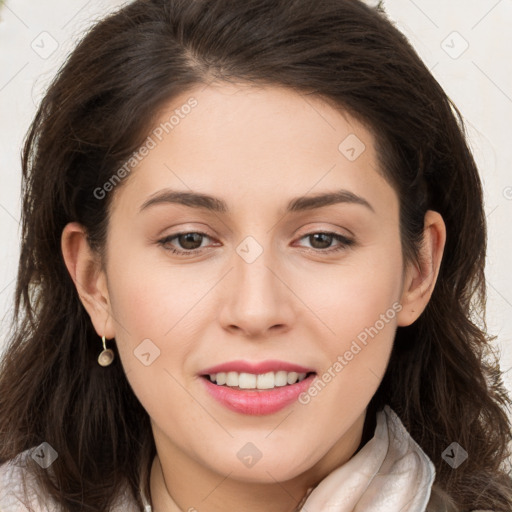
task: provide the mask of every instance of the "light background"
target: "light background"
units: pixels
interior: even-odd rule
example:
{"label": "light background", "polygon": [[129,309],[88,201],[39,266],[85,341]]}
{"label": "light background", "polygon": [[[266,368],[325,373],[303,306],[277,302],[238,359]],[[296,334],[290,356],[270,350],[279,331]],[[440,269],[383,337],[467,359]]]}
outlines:
{"label": "light background", "polygon": [[[486,270],[488,289],[488,330],[497,336],[506,385],[512,392],[512,274],[510,269],[512,209],[512,34],[512,0],[384,0],[384,7],[399,29],[404,32],[439,82],[461,111],[466,121],[472,149],[479,165],[484,185],[489,234],[488,260]],[[46,86],[87,27],[105,14],[123,3],[118,1],[80,0],[10,0],[0,10],[0,247],[0,316],[4,316],[0,328],[0,349],[4,346],[13,300],[19,247],[20,175],[20,153],[22,141]]]}

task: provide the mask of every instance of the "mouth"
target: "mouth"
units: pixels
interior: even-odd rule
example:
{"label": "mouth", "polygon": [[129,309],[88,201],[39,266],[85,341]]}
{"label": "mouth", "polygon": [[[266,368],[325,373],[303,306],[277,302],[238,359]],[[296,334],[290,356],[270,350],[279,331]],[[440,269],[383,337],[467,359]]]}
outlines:
{"label": "mouth", "polygon": [[200,374],[201,380],[204,384],[209,395],[226,408],[232,411],[248,415],[266,415],[275,413],[294,403],[302,392],[307,390],[317,375],[312,369],[296,365],[280,362],[267,362],[256,364],[239,361],[210,368]]}

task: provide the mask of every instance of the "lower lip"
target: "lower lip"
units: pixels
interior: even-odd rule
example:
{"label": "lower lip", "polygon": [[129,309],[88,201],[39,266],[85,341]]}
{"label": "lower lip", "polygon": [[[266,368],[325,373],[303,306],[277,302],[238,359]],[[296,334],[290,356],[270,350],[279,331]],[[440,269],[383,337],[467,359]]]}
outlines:
{"label": "lower lip", "polygon": [[312,374],[303,380],[292,385],[288,385],[266,390],[243,390],[231,388],[227,386],[220,386],[213,383],[206,377],[201,378],[204,382],[207,390],[213,398],[229,409],[236,412],[248,415],[266,415],[275,413],[283,409],[298,399],[299,395],[307,390],[317,374]]}

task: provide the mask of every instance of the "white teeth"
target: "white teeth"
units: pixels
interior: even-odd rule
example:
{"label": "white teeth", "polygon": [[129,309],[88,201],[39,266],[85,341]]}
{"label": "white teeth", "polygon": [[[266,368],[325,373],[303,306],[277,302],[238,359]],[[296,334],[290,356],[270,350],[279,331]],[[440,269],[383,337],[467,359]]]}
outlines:
{"label": "white teeth", "polygon": [[221,372],[209,375],[210,381],[220,385],[225,385],[231,387],[238,387],[241,389],[271,389],[275,387],[280,387],[297,383],[305,379],[307,373],[287,372],[282,370],[277,372],[269,372],[262,374],[258,374],[230,372]]}
{"label": "white teeth", "polygon": [[296,382],[297,381],[298,373],[294,372],[290,372],[287,376],[287,380],[288,384],[292,384]]}
{"label": "white teeth", "polygon": [[275,375],[275,386],[279,387],[287,385],[287,377],[288,373],[285,371],[277,371]]}
{"label": "white teeth", "polygon": [[253,374],[245,373],[240,373],[238,379],[238,386],[243,389],[248,389],[255,388],[257,384],[257,376]]}
{"label": "white teeth", "polygon": [[274,388],[275,382],[275,377],[273,372],[269,372],[264,374],[259,374],[257,377],[257,383],[256,388],[259,389],[270,389]]}
{"label": "white teeth", "polygon": [[226,385],[229,386],[238,386],[238,380],[239,382],[238,375],[236,372],[228,372],[227,374],[226,381]]}

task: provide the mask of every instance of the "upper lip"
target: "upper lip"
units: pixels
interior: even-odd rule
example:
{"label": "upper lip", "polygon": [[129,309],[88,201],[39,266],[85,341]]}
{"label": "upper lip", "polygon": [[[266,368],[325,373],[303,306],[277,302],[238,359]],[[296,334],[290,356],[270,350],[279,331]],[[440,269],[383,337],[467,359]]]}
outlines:
{"label": "upper lip", "polygon": [[289,372],[306,373],[314,372],[313,369],[296,364],[278,360],[267,360],[259,362],[253,362],[241,360],[232,361],[223,363],[208,368],[202,371],[201,375],[213,374],[217,373],[226,372],[248,373],[255,374],[261,374],[269,372],[285,371]]}

